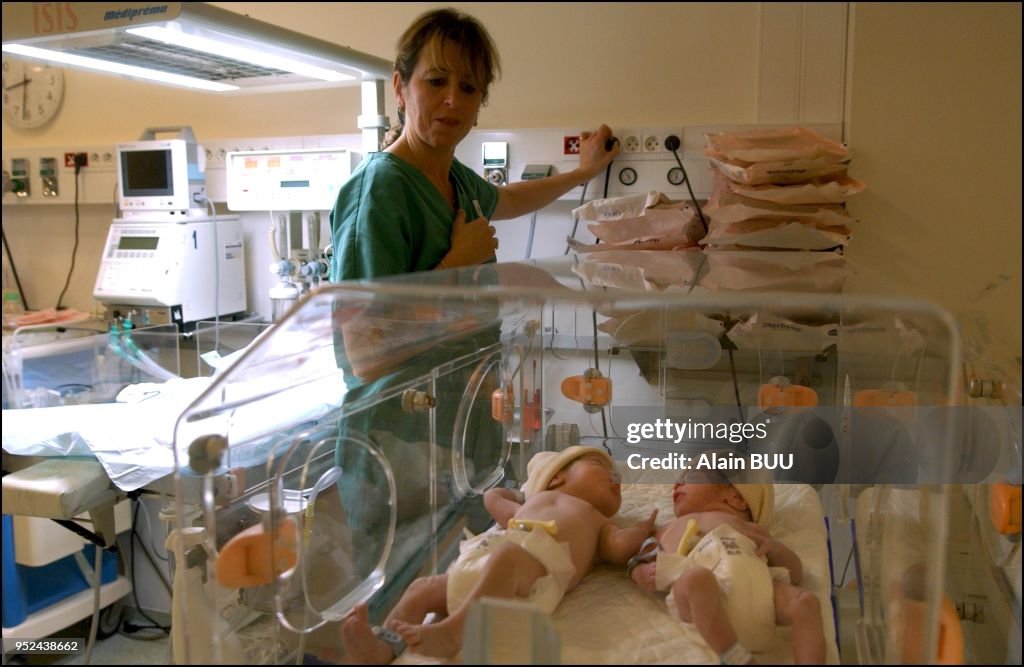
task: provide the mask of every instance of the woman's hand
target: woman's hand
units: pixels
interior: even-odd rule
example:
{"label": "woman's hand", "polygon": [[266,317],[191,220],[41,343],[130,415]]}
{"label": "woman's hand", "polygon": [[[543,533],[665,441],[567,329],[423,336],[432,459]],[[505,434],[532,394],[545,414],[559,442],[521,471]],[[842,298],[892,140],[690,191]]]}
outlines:
{"label": "woman's hand", "polygon": [[482,217],[467,222],[465,211],[459,210],[452,225],[452,230],[450,239],[451,247],[443,259],[443,265],[437,268],[453,268],[480,264],[494,257],[499,242],[495,237],[495,229],[486,218]]}
{"label": "woman's hand", "polygon": [[612,130],[606,125],[602,124],[595,132],[581,132],[580,161],[579,170],[589,179],[599,175],[618,154],[620,150],[619,142],[615,141],[610,150],[606,149],[607,142],[613,139]]}

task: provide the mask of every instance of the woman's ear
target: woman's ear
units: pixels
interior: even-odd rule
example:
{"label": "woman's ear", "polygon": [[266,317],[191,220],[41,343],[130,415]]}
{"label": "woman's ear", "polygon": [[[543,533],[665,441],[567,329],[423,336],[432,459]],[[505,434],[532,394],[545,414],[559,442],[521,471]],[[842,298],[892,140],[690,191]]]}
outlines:
{"label": "woman's ear", "polygon": [[404,107],[404,97],[402,91],[402,81],[400,73],[394,70],[392,79],[393,87],[398,107]]}

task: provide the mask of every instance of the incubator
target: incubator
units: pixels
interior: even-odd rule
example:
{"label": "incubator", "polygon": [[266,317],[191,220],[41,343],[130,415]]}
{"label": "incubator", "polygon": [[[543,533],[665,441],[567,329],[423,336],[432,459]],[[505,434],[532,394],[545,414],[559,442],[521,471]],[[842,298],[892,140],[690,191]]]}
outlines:
{"label": "incubator", "polygon": [[[169,541],[183,583],[175,588],[175,610],[186,626],[174,635],[175,662],[292,662],[304,654],[337,656],[340,619],[358,603],[367,601],[372,622],[380,623],[414,577],[444,572],[463,537],[489,528],[480,495],[493,485],[519,487],[533,453],[583,443],[607,449],[623,476],[624,496],[670,482],[710,448],[758,462],[811,511],[812,542],[804,561],[828,618],[831,658],[848,662],[928,662],[950,659],[1012,661],[1019,656],[1019,408],[981,414],[968,404],[961,333],[950,314],[926,302],[887,295],[883,282],[830,253],[612,251],[526,263],[513,263],[318,287],[264,333],[180,415],[173,434],[178,522]],[[985,593],[956,584],[959,566],[947,547],[958,531],[956,505],[965,496],[1012,508],[1015,489],[1018,520],[967,544],[1009,567]],[[600,653],[573,646],[573,638],[603,614],[592,605],[577,618],[571,592],[554,618],[563,660],[632,661],[627,631]],[[972,502],[976,525],[991,523],[989,507]],[[981,641],[965,626],[987,613]],[[983,433],[972,427],[985,417],[1000,425]],[[624,605],[635,591],[624,589],[608,605]],[[625,586],[619,571],[607,586]],[[488,654],[476,644],[466,656]]]}

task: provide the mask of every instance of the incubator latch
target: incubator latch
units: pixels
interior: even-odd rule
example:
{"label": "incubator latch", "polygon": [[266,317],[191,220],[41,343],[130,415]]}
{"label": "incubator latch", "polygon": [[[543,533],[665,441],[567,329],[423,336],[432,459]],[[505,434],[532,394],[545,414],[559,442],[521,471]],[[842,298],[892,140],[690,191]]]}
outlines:
{"label": "incubator latch", "polygon": [[971,378],[968,385],[968,395],[972,398],[1001,398],[1003,393],[1002,390],[1002,383],[997,380],[990,380],[979,378]]}
{"label": "incubator latch", "polygon": [[561,384],[561,391],[566,398],[582,403],[586,412],[598,412],[612,400],[612,383],[610,378],[605,378],[597,368],[590,368],[582,375],[565,378]]}
{"label": "incubator latch", "polygon": [[199,474],[205,474],[220,467],[223,453],[228,449],[228,440],[218,434],[198,437],[189,445],[189,464],[192,469]]}
{"label": "incubator latch", "polygon": [[401,403],[403,410],[407,413],[424,412],[433,408],[436,404],[436,399],[425,391],[411,390],[405,391],[402,395]]}

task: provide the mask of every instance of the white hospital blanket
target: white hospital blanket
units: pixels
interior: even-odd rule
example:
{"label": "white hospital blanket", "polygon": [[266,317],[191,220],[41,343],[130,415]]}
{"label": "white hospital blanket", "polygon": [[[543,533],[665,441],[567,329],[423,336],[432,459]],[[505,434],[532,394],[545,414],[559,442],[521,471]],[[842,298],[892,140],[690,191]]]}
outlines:
{"label": "white hospital blanket", "polygon": [[[645,593],[626,577],[624,567],[599,566],[563,599],[552,619],[561,639],[562,664],[718,664],[718,658],[695,631],[672,619],[665,605],[664,594]],[[830,597],[829,563],[823,512],[818,496],[810,485],[776,485],[776,510],[771,532],[801,557],[805,568],[802,586],[818,595],[822,612],[828,663],[839,664]],[[623,484],[623,505],[616,521],[625,525],[646,519],[654,507],[659,509],[659,525],[673,518],[670,487],[663,484]],[[779,645],[770,652],[754,654],[758,662],[772,664],[793,663],[786,628],[779,628]],[[407,651],[394,664],[427,664],[435,661]]]}

